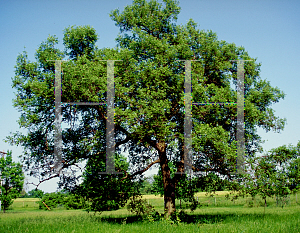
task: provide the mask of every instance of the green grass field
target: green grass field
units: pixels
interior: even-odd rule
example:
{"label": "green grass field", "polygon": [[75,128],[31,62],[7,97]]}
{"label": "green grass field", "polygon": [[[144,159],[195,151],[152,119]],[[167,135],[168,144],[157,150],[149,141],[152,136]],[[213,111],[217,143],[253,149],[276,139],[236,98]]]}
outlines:
{"label": "green grass field", "polygon": [[[21,232],[81,232],[131,232],[153,232],[157,233],[166,232],[236,232],[286,232],[290,233],[295,232],[300,232],[300,203],[297,204],[295,194],[291,196],[283,208],[279,206],[274,198],[267,198],[268,206],[264,212],[263,201],[257,197],[254,201],[250,197],[240,198],[233,202],[225,198],[226,192],[217,192],[216,198],[207,196],[203,192],[196,195],[202,206],[192,213],[187,209],[184,210],[189,214],[188,219],[178,224],[171,224],[167,221],[149,222],[142,221],[141,217],[133,215],[125,208],[114,211],[103,212],[101,215],[87,212],[82,210],[65,210],[62,208],[49,211],[39,210],[38,205],[35,203],[38,199],[27,198],[17,199],[9,210],[5,213],[0,213],[0,232],[12,232],[16,233]],[[149,195],[143,195],[161,214],[163,211],[163,198],[159,196]],[[184,202],[180,205],[184,209],[186,204]],[[179,202],[175,204],[179,210]]]}

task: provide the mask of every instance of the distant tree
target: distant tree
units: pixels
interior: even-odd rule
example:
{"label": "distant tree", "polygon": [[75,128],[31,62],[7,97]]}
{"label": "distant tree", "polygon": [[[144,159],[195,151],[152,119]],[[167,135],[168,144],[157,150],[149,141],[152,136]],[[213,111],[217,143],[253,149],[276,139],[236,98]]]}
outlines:
{"label": "distant tree", "polygon": [[299,185],[299,183],[297,184],[296,180],[292,181],[293,172],[297,174],[297,168],[290,165],[295,164],[296,158],[300,158],[296,147],[291,145],[284,145],[273,149],[268,152],[268,156],[271,163],[275,164],[275,168],[276,172],[274,178],[275,189],[274,193],[277,197],[277,205],[280,201],[282,208],[287,202],[287,198],[292,192],[293,188],[291,184],[293,183]]}
{"label": "distant tree", "polygon": [[25,190],[24,187],[20,193],[20,196],[18,197],[23,198],[29,198],[28,192],[27,194]]}
{"label": "distant tree", "polygon": [[275,165],[269,162],[267,158],[261,158],[258,165],[256,168],[255,173],[256,188],[257,190],[259,195],[263,198],[264,202],[264,209],[267,205],[267,203],[266,198],[274,195],[276,191],[275,180],[275,174],[276,172]]}
{"label": "distant tree", "polygon": [[290,165],[289,168],[289,175],[288,173],[290,180],[290,187],[289,185],[290,190],[294,192],[298,192],[300,189],[300,158],[296,158],[298,159],[293,160]]}
{"label": "distant tree", "polygon": [[28,194],[30,198],[42,198],[44,194],[44,191],[38,189],[34,189],[30,191],[29,190]]}
{"label": "distant tree", "polygon": [[144,179],[142,183],[142,185],[140,189],[141,194],[151,194],[152,192],[152,183],[150,183],[150,179],[148,177]]}
{"label": "distant tree", "polygon": [[0,180],[2,181],[0,184],[1,193],[0,195],[1,205],[4,213],[8,208],[13,202],[13,199],[18,198],[22,190],[24,181],[24,175],[22,170],[22,166],[20,163],[16,163],[12,161],[12,152],[8,150],[7,155],[5,158],[0,158]]}
{"label": "distant tree", "polygon": [[[267,204],[266,198],[271,196],[276,195],[277,199],[282,203],[282,208],[286,201],[287,197],[293,190],[297,190],[299,187],[299,150],[295,147],[291,145],[288,146],[285,145],[272,149],[263,156],[258,158],[254,159],[252,164],[252,168],[254,172],[253,175],[248,175],[248,179],[246,179],[245,186],[245,191],[253,197],[259,195],[263,198],[265,208]],[[298,142],[298,146],[300,145]]]}
{"label": "distant tree", "polygon": [[296,155],[296,158],[292,161],[291,161],[288,168],[289,184],[289,188],[293,193],[297,193],[300,189],[300,140],[295,148]]}

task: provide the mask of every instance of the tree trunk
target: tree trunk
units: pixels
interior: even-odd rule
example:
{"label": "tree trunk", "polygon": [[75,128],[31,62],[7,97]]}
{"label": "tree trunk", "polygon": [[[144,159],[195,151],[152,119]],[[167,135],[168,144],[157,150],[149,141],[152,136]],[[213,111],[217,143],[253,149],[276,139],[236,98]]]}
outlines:
{"label": "tree trunk", "polygon": [[166,154],[166,147],[164,142],[160,143],[158,143],[159,154],[161,170],[162,170],[162,177],[164,189],[164,201],[165,205],[164,208],[166,213],[166,217],[170,216],[172,213],[176,211],[175,200],[175,187],[174,180],[171,179],[170,173],[170,169],[168,165],[168,160]]}
{"label": "tree trunk", "polygon": [[[174,187],[175,191],[177,187],[179,181],[184,174],[184,158],[183,149],[181,152],[181,162],[177,163],[177,170],[174,176]],[[182,207],[181,202],[182,198],[183,197],[179,197],[180,199],[180,210]],[[198,199],[197,200],[198,202]]]}
{"label": "tree trunk", "polygon": [[265,214],[265,209],[267,205],[266,196],[264,199],[265,203],[264,208],[264,216]]}

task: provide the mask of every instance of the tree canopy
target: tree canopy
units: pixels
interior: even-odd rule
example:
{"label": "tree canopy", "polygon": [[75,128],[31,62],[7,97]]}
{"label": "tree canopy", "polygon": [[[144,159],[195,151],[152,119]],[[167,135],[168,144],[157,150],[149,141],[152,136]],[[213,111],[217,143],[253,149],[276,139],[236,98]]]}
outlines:
{"label": "tree canopy", "polygon": [[1,205],[4,213],[8,208],[13,203],[13,199],[17,198],[22,190],[24,181],[24,175],[22,170],[22,166],[20,163],[16,163],[12,161],[12,152],[8,151],[7,155],[4,159],[4,157],[0,158],[0,187],[1,191],[0,195]]}
{"label": "tree canopy", "polygon": [[[245,48],[218,39],[216,33],[197,29],[197,25],[191,18],[186,25],[176,25],[177,17],[181,10],[176,0],[163,0],[163,4],[154,1],[134,0],[132,4],[125,7],[123,12],[114,9],[110,15],[120,29],[116,48],[107,48],[99,49],[95,46],[98,36],[93,28],[89,26],[70,27],[65,29],[63,41],[66,51],[61,51],[57,48],[58,40],[57,36],[49,36],[47,40],[40,45],[36,52],[36,61],[29,61],[25,51],[18,56],[13,86],[16,91],[14,105],[21,113],[19,123],[21,127],[29,129],[27,134],[18,132],[8,138],[10,142],[24,146],[23,160],[29,172],[43,181],[59,175],[63,186],[72,189],[78,180],[74,169],[82,161],[97,166],[99,160],[105,162],[105,127],[107,119],[107,105],[84,106],[64,105],[62,109],[62,122],[67,126],[62,133],[63,146],[62,157],[64,173],[54,175],[50,173],[54,159],[54,96],[55,60],[70,59],[62,62],[62,102],[94,102],[105,103],[107,96],[107,64],[105,60],[122,60],[114,65],[115,97],[114,122],[115,126],[116,152],[120,154],[126,149],[129,153],[130,167],[126,170],[118,169],[124,173],[118,180],[130,180],[138,177],[155,164],[159,164],[162,174],[166,210],[169,215],[175,211],[175,190],[184,172],[184,121],[185,117],[184,88],[185,69],[183,60],[198,60],[192,63],[192,103],[223,102],[237,103],[237,95],[234,86],[237,82],[237,63],[231,61],[240,59],[249,60],[244,64],[245,74],[245,152],[246,160],[262,150],[261,139],[257,132],[258,127],[268,130],[280,131],[284,128],[285,120],[276,116],[272,104],[284,98],[284,94],[278,87],[272,87],[269,81],[260,77],[260,64],[248,54]],[[192,142],[193,150],[192,169],[199,172],[198,177],[211,172],[226,178],[233,178],[230,171],[234,170],[237,145],[236,132],[237,124],[236,120],[237,112],[235,105],[209,105],[192,105]],[[171,177],[169,162],[175,163],[176,175]],[[94,176],[96,182],[104,176],[99,174]]]}
{"label": "tree canopy", "polygon": [[264,199],[266,208],[267,204],[266,198],[274,195],[281,200],[286,198],[290,193],[298,191],[300,183],[298,177],[300,172],[298,164],[300,156],[299,150],[300,142],[298,142],[297,146],[288,145],[288,146],[285,145],[274,148],[267,152],[265,155],[258,157],[252,159],[251,166],[252,173],[246,174],[248,175],[245,180],[245,187],[242,187],[240,191],[244,189],[245,192],[251,194],[253,198],[254,196],[259,195]]}

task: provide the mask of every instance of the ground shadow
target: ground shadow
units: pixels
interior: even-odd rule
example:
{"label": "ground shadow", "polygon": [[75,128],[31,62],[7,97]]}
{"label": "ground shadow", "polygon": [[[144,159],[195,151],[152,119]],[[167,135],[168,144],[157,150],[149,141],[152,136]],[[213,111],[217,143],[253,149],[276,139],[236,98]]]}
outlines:
{"label": "ground shadow", "polygon": [[[265,218],[264,214],[234,214],[230,213],[226,214],[196,214],[190,213],[188,214],[180,214],[180,220],[182,223],[193,224],[197,223],[198,224],[216,224],[228,220],[226,219],[230,219],[230,221],[236,221],[240,220],[244,218],[248,219],[250,218],[254,220],[259,219]],[[143,222],[144,218],[141,216],[131,216],[123,217],[103,216],[93,216],[94,221],[113,223],[119,224],[130,223],[134,223]]]}
{"label": "ground shadow", "polygon": [[141,216],[136,215],[136,216],[119,217],[105,216],[91,216],[95,221],[102,222],[114,223],[118,224],[131,223],[136,223],[141,222],[143,221],[143,217]]}
{"label": "ground shadow", "polygon": [[249,217],[253,218],[254,219],[260,219],[264,217],[264,215],[262,214],[234,214],[230,213],[226,214],[225,213],[223,214],[187,214],[182,216],[181,218],[181,222],[189,223],[194,224],[196,223],[201,224],[214,224],[222,222],[228,220],[226,219],[230,219],[230,221],[235,220],[239,220],[243,218],[249,219]]}

